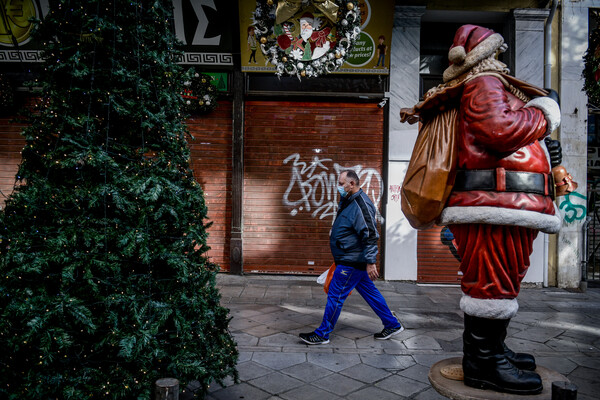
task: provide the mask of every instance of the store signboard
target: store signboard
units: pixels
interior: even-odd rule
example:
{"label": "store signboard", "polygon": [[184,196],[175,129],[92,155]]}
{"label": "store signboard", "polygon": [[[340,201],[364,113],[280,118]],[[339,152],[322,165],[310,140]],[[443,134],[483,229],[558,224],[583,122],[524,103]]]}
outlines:
{"label": "store signboard", "polygon": [[218,91],[227,92],[229,88],[228,87],[228,74],[225,72],[205,72],[205,74],[210,76],[211,78],[211,83],[215,86]]}
{"label": "store signboard", "polygon": [[0,17],[0,62],[42,62],[40,51],[41,45],[32,41],[31,34],[35,26],[30,20],[31,18],[42,19],[48,12],[48,0],[22,0],[20,1],[13,1],[3,2],[0,6],[4,8]]}
{"label": "store signboard", "polygon": [[[235,23],[229,15],[231,11],[226,2],[217,0],[173,0],[174,21],[173,26],[177,38],[182,42],[184,54],[179,63],[184,64],[211,67],[233,66],[233,39]],[[48,0],[7,1],[0,19],[0,62],[43,62],[40,52],[42,46],[31,39],[31,34],[34,27],[29,18],[43,19],[49,12]]]}
{"label": "store signboard", "polygon": [[[394,5],[394,0],[357,0],[361,18],[361,32],[345,62],[336,73],[389,74],[391,39],[393,25]],[[267,58],[260,51],[260,39],[255,33],[253,27],[255,19],[256,0],[239,0],[241,58],[242,72],[272,72],[276,70],[275,66],[267,62]],[[276,32],[284,31],[291,36],[291,42],[300,38],[284,26],[276,25]],[[298,20],[307,9],[311,9],[310,0],[305,7],[301,7],[293,19]]]}
{"label": "store signboard", "polygon": [[176,36],[183,44],[184,53],[180,63],[184,64],[216,67],[221,66],[233,66],[233,44],[232,44],[235,21],[230,17],[231,9],[227,1],[219,0],[173,0],[174,10],[174,27]]}
{"label": "store signboard", "polygon": [[587,162],[588,172],[589,172],[593,171],[597,175],[600,171],[600,147],[588,147],[588,151]]}

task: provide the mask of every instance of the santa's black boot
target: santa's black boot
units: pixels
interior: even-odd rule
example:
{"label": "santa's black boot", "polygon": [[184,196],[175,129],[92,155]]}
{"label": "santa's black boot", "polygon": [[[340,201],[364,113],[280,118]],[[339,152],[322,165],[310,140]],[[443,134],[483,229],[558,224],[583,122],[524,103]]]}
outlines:
{"label": "santa's black boot", "polygon": [[522,395],[531,395],[540,393],[543,389],[541,377],[534,372],[520,370],[505,358],[502,338],[505,320],[498,320],[476,317],[465,314],[465,329],[463,335],[463,363],[464,382],[467,386],[484,389],[491,389],[496,391]]}
{"label": "santa's black boot", "polygon": [[507,334],[507,329],[511,319],[501,320],[504,321],[504,328],[502,338],[502,342],[504,355],[513,365],[522,370],[533,371],[537,368],[534,356],[530,354],[526,353],[517,353],[513,351],[505,345],[505,341]]}

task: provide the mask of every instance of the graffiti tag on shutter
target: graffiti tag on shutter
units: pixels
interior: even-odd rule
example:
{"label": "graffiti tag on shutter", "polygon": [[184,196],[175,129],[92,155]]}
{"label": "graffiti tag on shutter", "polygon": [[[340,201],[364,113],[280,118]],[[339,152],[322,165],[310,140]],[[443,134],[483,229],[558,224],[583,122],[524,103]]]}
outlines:
{"label": "graffiti tag on shutter", "polygon": [[343,167],[331,159],[314,156],[310,162],[300,161],[299,153],[293,153],[284,160],[283,164],[291,163],[291,175],[289,184],[283,196],[283,205],[293,208],[290,213],[294,217],[300,212],[311,212],[311,217],[320,219],[333,218],[337,210],[337,205],[340,199],[337,190],[337,182],[341,172],[348,169],[354,170],[359,177],[362,190],[370,197],[378,211],[378,218],[380,218],[379,205],[381,199],[383,183],[380,173],[375,168],[368,168],[358,165],[347,167]]}

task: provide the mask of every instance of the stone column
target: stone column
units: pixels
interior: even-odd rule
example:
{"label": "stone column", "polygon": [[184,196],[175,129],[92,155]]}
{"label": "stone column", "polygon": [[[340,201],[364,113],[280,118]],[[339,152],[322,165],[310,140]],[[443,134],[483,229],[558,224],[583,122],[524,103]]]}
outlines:
{"label": "stone column", "polygon": [[[394,20],[390,69],[390,142],[392,142],[393,132],[412,129],[410,125],[400,123],[399,116],[400,108],[411,107],[417,103],[419,98],[420,41],[421,18],[425,11],[425,7],[396,6]],[[390,148],[390,159],[394,159],[393,154],[397,150]]]}
{"label": "stone column", "polygon": [[417,126],[400,123],[399,109],[415,106],[419,99],[420,33],[422,16],[427,8],[419,6],[396,6],[391,46],[390,82],[389,131],[389,156],[387,189],[385,265],[384,279],[388,280],[417,280],[416,231],[411,227],[401,211],[400,204],[400,189],[417,134]]}
{"label": "stone column", "polygon": [[[550,9],[513,9],[511,13],[511,26],[509,38],[505,38],[509,46],[509,58],[508,62],[511,68],[512,75],[527,82],[540,87],[544,87],[544,70],[545,54],[544,50],[545,36],[545,23],[550,13]],[[540,233],[534,244],[534,249],[531,258],[531,265],[524,281],[547,284],[546,272],[550,270],[548,259],[550,235]]]}
{"label": "stone column", "polygon": [[550,9],[514,9],[512,13],[514,28],[511,33],[515,36],[508,43],[514,50],[514,66],[513,75],[520,79],[540,87],[544,86],[544,27],[546,20],[550,13]]}
{"label": "stone column", "polygon": [[557,202],[560,208],[563,219],[563,226],[558,235],[558,247],[557,286],[563,288],[578,288],[581,278],[581,265],[582,227],[585,217],[587,189],[587,96],[583,90],[582,72],[584,67],[583,58],[588,46],[588,8],[577,2],[565,1],[561,3],[560,22],[560,34],[561,42],[559,48],[559,92],[561,99],[561,126],[558,130],[563,152],[563,164],[579,185],[577,191],[567,196],[559,198]]}

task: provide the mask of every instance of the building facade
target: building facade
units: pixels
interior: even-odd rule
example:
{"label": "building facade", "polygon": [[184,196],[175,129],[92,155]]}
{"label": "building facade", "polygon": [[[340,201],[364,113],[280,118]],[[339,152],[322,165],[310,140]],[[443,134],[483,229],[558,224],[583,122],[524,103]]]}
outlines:
{"label": "building facade", "polygon": [[[444,227],[417,232],[408,223],[400,210],[400,189],[417,133],[417,126],[400,123],[399,109],[414,106],[428,89],[442,82],[441,74],[447,65],[447,53],[457,28],[465,23],[486,26],[503,35],[510,49],[502,57],[514,76],[542,87],[551,87],[561,94],[562,126],[552,135],[562,142],[563,163],[580,185],[575,194],[557,200],[564,226],[558,235],[539,235],[535,242],[532,265],[524,281],[540,285],[577,288],[585,275],[588,204],[588,101],[582,85],[583,56],[587,50],[590,10],[600,6],[600,1],[428,1],[360,0],[366,36],[358,56],[340,72],[315,78],[277,77],[259,51],[252,57],[251,14],[255,1],[174,0],[174,29],[186,48],[182,63],[213,74],[220,84],[219,106],[210,114],[189,117],[193,169],[206,194],[210,221],[209,256],[226,272],[241,274],[253,273],[318,275],[331,265],[328,234],[339,198],[336,191],[337,175],[345,168],[354,168],[361,177],[364,189],[380,210],[380,266],[385,280],[404,280],[422,283],[459,283],[458,261],[444,241]],[[0,129],[0,188],[5,196],[11,191],[22,142],[11,115],[4,115]],[[35,75],[37,64],[27,60],[35,50],[31,42],[12,49],[12,39],[0,42],[0,55],[5,75],[18,82]],[[387,45],[385,59],[381,66],[376,42]],[[45,0],[31,1],[42,14],[46,8]],[[25,90],[20,88],[19,97],[27,97]]]}

